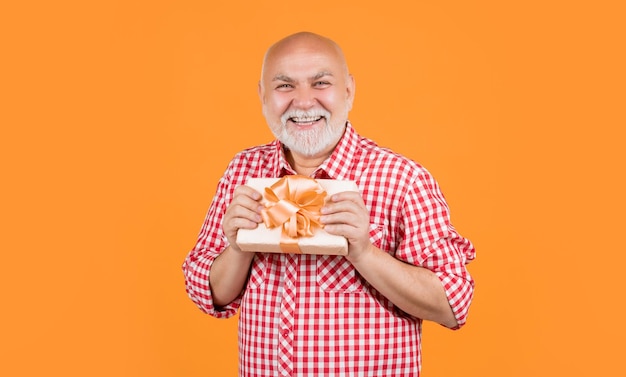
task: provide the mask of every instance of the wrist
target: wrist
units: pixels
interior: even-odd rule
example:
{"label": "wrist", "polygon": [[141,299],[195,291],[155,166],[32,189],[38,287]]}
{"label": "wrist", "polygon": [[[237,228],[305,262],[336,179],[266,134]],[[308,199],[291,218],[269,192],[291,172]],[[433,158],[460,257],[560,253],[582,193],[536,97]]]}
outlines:
{"label": "wrist", "polygon": [[354,248],[350,247],[348,255],[345,256],[353,265],[357,265],[365,261],[376,252],[377,248],[369,241],[364,247],[358,248],[354,247]]}

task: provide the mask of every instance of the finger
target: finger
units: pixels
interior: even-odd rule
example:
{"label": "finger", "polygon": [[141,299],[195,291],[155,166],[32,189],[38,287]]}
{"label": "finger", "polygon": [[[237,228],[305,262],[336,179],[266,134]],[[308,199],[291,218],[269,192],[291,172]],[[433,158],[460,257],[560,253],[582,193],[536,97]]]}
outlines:
{"label": "finger", "polygon": [[228,223],[224,222],[223,226],[225,235],[230,245],[236,245],[238,233],[239,229],[248,229],[252,230],[258,227],[258,223],[248,220],[244,218],[234,218]]}
{"label": "finger", "polygon": [[255,212],[240,206],[236,206],[236,208],[229,208],[223,220],[223,229],[225,234],[232,244],[236,238],[237,233],[239,229],[255,229],[262,220],[260,215]]}
{"label": "finger", "polygon": [[343,193],[333,194],[325,204],[326,209],[324,211],[330,211],[349,210],[349,208],[357,208],[360,210],[366,210],[366,208],[363,200],[359,193],[353,192],[341,192]]}
{"label": "finger", "polygon": [[363,215],[358,214],[350,212],[343,211],[326,215],[320,216],[320,222],[325,225],[336,224],[347,224],[356,227],[366,226],[368,223],[368,218]]}
{"label": "finger", "polygon": [[259,202],[254,200],[249,197],[245,196],[241,196],[233,199],[233,200],[227,209],[226,215],[231,215],[237,216],[250,217],[249,215],[245,215],[251,212],[260,215],[263,207]]}
{"label": "finger", "polygon": [[255,229],[258,225],[259,223],[255,221],[252,221],[246,218],[240,217],[236,218],[234,218],[229,221],[229,227],[235,231],[239,229]]}
{"label": "finger", "polygon": [[349,240],[355,240],[359,238],[362,234],[362,233],[358,228],[348,224],[332,224],[324,226],[324,230],[328,233],[334,235],[342,236]]}
{"label": "finger", "polygon": [[330,197],[330,201],[333,202],[350,201],[359,204],[363,203],[362,197],[361,197],[360,193],[352,191],[346,191],[344,192],[340,192],[335,194]]}
{"label": "finger", "polygon": [[237,206],[241,206],[248,209],[259,213],[262,208],[260,203],[261,195],[255,190],[247,186],[239,186],[235,191],[233,199],[227,210],[233,208],[237,208]]}
{"label": "finger", "polygon": [[225,216],[225,219],[232,219],[241,218],[249,220],[257,223],[262,221],[260,206],[254,204],[250,207],[242,205],[237,205],[229,207]]}
{"label": "finger", "polygon": [[361,205],[357,203],[350,201],[343,200],[339,202],[326,204],[321,210],[322,215],[327,215],[340,213],[345,212],[349,213],[353,216],[357,216],[361,217],[363,216],[367,216],[368,212],[364,205]]}
{"label": "finger", "polygon": [[248,197],[255,201],[259,201],[262,197],[262,195],[257,191],[251,187],[246,185],[239,185],[235,190],[234,195],[235,197],[243,195]]}

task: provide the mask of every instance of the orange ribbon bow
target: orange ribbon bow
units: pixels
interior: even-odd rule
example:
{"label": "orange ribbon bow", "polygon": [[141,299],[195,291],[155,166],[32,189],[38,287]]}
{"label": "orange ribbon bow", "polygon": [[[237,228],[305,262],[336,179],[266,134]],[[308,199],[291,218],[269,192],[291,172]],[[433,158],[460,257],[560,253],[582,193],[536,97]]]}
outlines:
{"label": "orange ribbon bow", "polygon": [[313,179],[302,175],[288,175],[283,177],[271,186],[265,188],[265,207],[262,212],[263,221],[268,228],[283,226],[280,246],[283,251],[289,253],[301,253],[298,243],[298,237],[304,236],[308,237],[313,236],[313,227],[323,227],[319,221],[321,208],[324,204],[326,193],[319,183]]}

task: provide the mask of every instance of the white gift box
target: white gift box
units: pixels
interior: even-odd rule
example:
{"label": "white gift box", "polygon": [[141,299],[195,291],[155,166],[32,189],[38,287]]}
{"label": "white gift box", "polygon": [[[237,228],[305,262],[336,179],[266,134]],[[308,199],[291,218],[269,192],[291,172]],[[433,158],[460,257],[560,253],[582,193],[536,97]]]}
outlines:
{"label": "white gift box", "polygon": [[[237,236],[237,244],[243,251],[256,252],[283,253],[287,252],[281,245],[282,227],[267,228],[264,223],[260,223],[255,229],[239,229]],[[316,227],[313,231],[313,236],[308,237],[302,236],[297,238],[297,244],[300,253],[307,254],[342,255],[346,255],[348,248],[347,240],[342,236],[328,234],[323,228]],[[325,179],[316,179],[315,181],[327,192],[326,201],[331,196],[339,192],[352,191],[358,192],[358,188],[355,182]],[[270,187],[280,179],[278,178],[252,178],[246,184],[264,195],[266,187]]]}

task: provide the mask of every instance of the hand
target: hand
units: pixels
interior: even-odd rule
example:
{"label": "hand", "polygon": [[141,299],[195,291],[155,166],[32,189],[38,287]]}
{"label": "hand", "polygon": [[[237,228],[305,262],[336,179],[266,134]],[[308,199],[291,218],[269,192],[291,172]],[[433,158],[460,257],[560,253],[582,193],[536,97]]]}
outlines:
{"label": "hand", "polygon": [[226,210],[222,226],[231,248],[236,251],[241,251],[236,242],[238,229],[254,229],[262,221],[261,210],[264,207],[260,204],[261,194],[249,186],[242,185],[235,189],[233,200]]}
{"label": "hand", "polygon": [[366,252],[371,250],[372,246],[369,237],[369,213],[360,194],[356,192],[343,192],[331,196],[330,200],[321,210],[322,215],[320,220],[324,225],[324,229],[330,234],[340,235],[345,237],[348,241],[348,259],[353,262]]}

